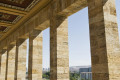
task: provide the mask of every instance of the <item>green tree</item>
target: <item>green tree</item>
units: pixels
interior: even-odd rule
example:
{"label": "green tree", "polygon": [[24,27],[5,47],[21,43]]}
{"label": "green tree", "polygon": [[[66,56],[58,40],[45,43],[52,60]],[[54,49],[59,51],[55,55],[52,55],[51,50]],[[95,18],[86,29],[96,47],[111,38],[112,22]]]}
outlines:
{"label": "green tree", "polygon": [[[80,74],[78,73],[70,73],[70,80],[78,80],[79,77],[80,79]],[[43,78],[48,79],[50,79],[50,72],[47,72],[43,74]]]}
{"label": "green tree", "polygon": [[45,75],[44,73],[42,77],[48,79],[50,78],[50,72],[46,72]]}
{"label": "green tree", "polygon": [[80,79],[80,74],[76,73],[70,73],[70,80],[78,80],[79,77]]}

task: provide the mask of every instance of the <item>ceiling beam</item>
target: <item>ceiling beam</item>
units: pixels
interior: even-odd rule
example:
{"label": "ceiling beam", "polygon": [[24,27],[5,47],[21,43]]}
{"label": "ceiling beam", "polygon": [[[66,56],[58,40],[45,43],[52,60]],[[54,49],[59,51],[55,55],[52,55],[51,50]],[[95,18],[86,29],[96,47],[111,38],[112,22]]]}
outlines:
{"label": "ceiling beam", "polygon": [[0,12],[11,14],[16,15],[24,16],[28,13],[27,12],[15,9],[9,8],[4,7],[0,6]]}
{"label": "ceiling beam", "polygon": [[8,23],[0,22],[0,26],[10,27],[14,26],[12,24]]}
{"label": "ceiling beam", "polygon": [[1,32],[0,30],[0,35],[4,35],[5,33],[6,32]]}

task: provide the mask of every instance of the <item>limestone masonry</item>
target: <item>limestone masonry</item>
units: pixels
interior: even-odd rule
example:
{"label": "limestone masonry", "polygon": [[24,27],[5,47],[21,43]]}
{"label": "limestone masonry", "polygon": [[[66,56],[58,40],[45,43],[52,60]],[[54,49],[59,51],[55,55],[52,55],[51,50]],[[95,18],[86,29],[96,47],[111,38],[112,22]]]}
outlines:
{"label": "limestone masonry", "polygon": [[[92,79],[95,80],[120,80],[120,47],[119,42],[118,29],[116,13],[115,0],[0,0],[0,80],[25,80],[26,72],[26,60],[27,48],[29,45],[28,66],[28,80],[42,80],[42,52],[43,42],[42,31],[50,27],[50,80],[69,80],[69,65],[68,32],[68,22],[67,18],[71,15],[86,7],[88,7],[89,17],[90,39],[91,52],[92,66]],[[29,42],[27,42],[27,39],[29,39]]]}

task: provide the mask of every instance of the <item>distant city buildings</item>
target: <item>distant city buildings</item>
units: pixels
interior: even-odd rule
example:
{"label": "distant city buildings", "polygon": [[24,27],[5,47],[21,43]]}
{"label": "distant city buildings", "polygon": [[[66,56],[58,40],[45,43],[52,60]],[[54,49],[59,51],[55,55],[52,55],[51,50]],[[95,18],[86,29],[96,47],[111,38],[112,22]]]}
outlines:
{"label": "distant city buildings", "polygon": [[[72,66],[74,67],[70,67],[70,73],[80,73],[80,69],[88,68],[92,66]],[[81,72],[83,72],[82,70]]]}
{"label": "distant city buildings", "polygon": [[43,68],[43,72],[42,70],[43,74],[47,72],[50,72],[50,68]]}
{"label": "distant city buildings", "polygon": [[[80,75],[80,79],[77,80],[92,80],[92,77],[91,66],[74,66],[69,68],[70,69],[70,73],[79,73]],[[43,74],[44,74],[48,72],[50,72],[50,68],[43,68],[43,72],[42,70]],[[26,80],[28,80],[28,72],[27,72],[26,73]],[[27,70],[26,68],[26,72]]]}
{"label": "distant city buildings", "polygon": [[80,80],[92,80],[92,74],[91,67],[87,67],[85,68],[81,68],[79,69],[80,75]]}
{"label": "distant city buildings", "polygon": [[85,72],[91,72],[91,67],[87,67],[85,68],[80,68],[79,71],[80,73]]}
{"label": "distant city buildings", "polygon": [[80,75],[80,79],[78,80],[92,80],[92,75],[91,66],[72,66],[74,67],[70,67],[70,73],[79,73]]}

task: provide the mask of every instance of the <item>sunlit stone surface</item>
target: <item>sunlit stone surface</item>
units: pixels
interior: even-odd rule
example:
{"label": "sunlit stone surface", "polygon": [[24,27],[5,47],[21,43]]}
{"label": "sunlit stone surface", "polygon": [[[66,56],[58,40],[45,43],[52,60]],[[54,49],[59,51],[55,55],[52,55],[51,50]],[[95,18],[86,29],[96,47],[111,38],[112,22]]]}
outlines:
{"label": "sunlit stone surface", "polygon": [[[50,80],[69,80],[69,61],[68,40],[68,24],[67,17],[84,8],[88,6],[90,31],[91,56],[92,62],[92,74],[93,80],[120,80],[120,49],[118,32],[118,28],[116,15],[115,0],[42,0],[37,3],[36,1],[32,3],[33,2],[28,2],[28,4],[24,6],[24,2],[28,0],[24,0],[13,1],[10,3],[7,0],[6,5],[2,4],[2,0],[1,0],[0,9],[1,17],[3,17],[3,15],[8,15],[11,17],[7,17],[3,19],[1,19],[0,26],[1,27],[5,27],[5,31],[3,28],[0,29],[0,51],[4,50],[8,51],[3,54],[1,53],[2,58],[1,61],[1,74],[0,79],[5,80],[25,80],[26,64],[27,43],[23,41],[23,44],[18,42],[22,40],[21,39],[25,40],[29,38],[29,53],[28,72],[28,76],[29,80],[42,80],[42,31],[50,27],[50,76]],[[13,3],[18,3],[23,5],[16,5]],[[13,48],[9,49],[9,48],[12,44]],[[8,27],[10,31],[11,32],[7,32]],[[4,13],[9,13],[7,14]]]}

